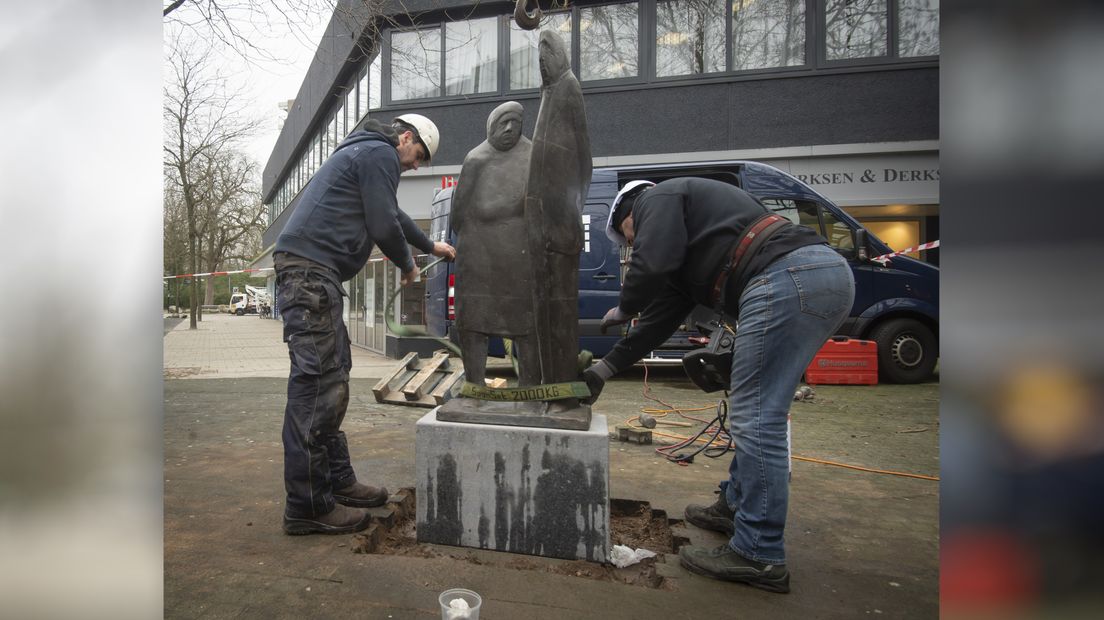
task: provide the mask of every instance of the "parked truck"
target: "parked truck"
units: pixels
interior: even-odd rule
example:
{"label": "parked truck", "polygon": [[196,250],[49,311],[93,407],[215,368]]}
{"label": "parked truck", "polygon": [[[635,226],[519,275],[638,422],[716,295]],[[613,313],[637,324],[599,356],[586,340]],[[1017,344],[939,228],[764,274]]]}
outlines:
{"label": "parked truck", "polygon": [[[874,340],[878,349],[880,379],[900,383],[917,383],[930,377],[938,358],[938,326],[939,268],[906,256],[893,257],[885,266],[870,259],[893,251],[838,206],[796,178],[772,166],[752,161],[714,161],[709,162],[603,168],[594,170],[589,191],[581,216],[585,239],[579,267],[579,295],[580,349],[589,349],[597,358],[607,353],[617,341],[621,333],[601,334],[599,325],[605,312],[618,303],[622,277],[621,250],[606,237],[604,229],[611,203],[620,188],[632,180],[662,181],[674,177],[697,176],[727,182],[746,190],[773,211],[800,225],[810,226],[820,234],[849,262],[857,286],[854,304],[838,335]],[[426,275],[426,322],[430,334],[453,338],[455,276],[451,264],[443,263]],[[652,354],[653,359],[677,361],[688,351],[702,345],[696,326],[709,320],[713,310],[698,306],[677,333]],[[454,241],[448,227],[453,187],[438,191],[431,208],[431,234],[434,240]],[[491,355],[504,355],[501,341],[491,339]]]}
{"label": "parked truck", "polygon": [[246,284],[243,291],[239,291],[238,287],[234,287],[231,297],[230,304],[230,312],[239,316],[258,313],[265,307],[271,307],[271,300],[269,295],[266,290]]}

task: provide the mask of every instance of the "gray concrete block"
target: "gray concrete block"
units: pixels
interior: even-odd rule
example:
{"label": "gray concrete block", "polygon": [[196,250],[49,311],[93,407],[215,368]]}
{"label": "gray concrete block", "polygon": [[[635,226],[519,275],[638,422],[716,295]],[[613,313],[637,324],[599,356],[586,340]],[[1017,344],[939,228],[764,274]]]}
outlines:
{"label": "gray concrete block", "polygon": [[549,557],[607,562],[609,547],[609,444],[606,419],[604,415],[594,415],[587,431],[439,421],[433,409],[416,423],[417,535],[419,542],[489,549]]}

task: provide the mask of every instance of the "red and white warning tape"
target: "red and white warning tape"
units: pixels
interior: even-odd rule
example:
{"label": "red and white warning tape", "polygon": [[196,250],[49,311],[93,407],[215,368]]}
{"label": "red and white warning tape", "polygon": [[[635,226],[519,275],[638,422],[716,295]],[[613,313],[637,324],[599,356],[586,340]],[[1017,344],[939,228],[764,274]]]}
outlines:
{"label": "red and white warning tape", "polygon": [[941,241],[937,240],[936,241],[922,244],[917,246],[904,249],[900,251],[887,254],[872,258],[871,260],[882,263],[883,265],[888,262],[890,258],[901,255],[939,247]]}
{"label": "red and white warning tape", "polygon": [[[163,279],[211,277],[242,273],[255,273],[275,270],[271,267],[265,267],[267,268],[248,269],[228,271],[221,271],[204,273],[172,275],[168,276],[163,276]],[[370,259],[368,262],[373,262],[388,261],[387,257]],[[421,258],[431,256],[428,254],[418,254],[413,258]]]}
{"label": "red and white warning tape", "polygon": [[240,273],[251,273],[268,271],[272,271],[274,268],[260,268],[256,269],[249,269],[228,271],[224,271],[190,274],[184,274],[165,276],[162,279],[186,278],[195,277],[222,276]]}

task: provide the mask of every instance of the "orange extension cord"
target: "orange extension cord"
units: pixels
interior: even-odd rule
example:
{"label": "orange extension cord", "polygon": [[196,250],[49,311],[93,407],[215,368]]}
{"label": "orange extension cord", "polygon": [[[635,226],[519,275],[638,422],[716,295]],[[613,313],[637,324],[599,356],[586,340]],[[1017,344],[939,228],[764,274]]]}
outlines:
{"label": "orange extension cord", "polygon": [[[643,397],[659,404],[666,408],[661,409],[642,407],[640,412],[654,417],[658,421],[672,413],[676,413],[682,418],[702,424],[710,423],[710,421],[685,414],[691,412],[713,410],[717,409],[715,405],[688,408],[676,407],[652,395],[648,381],[648,365],[644,363],[644,380]],[[940,477],[871,468],[815,458],[791,455],[796,460],[845,468],[864,472],[934,481],[939,481]],[[661,432],[652,429],[652,435],[672,439],[682,444],[691,443],[691,437]],[[639,415],[626,419],[625,423],[636,428],[645,428],[639,422]],[[694,442],[707,444],[714,442],[712,437],[698,436]],[[713,435],[714,429],[708,429],[700,435]],[[727,430],[721,428],[721,437],[727,437]],[[667,455],[657,449],[660,454],[666,457]]]}

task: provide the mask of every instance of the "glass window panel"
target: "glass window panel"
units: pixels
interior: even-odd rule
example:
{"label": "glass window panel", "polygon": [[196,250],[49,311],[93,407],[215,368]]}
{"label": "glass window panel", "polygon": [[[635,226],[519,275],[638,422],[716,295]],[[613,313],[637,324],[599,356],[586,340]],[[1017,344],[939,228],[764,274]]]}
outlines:
{"label": "glass window panel", "polygon": [[382,106],[381,85],[381,55],[377,54],[370,65],[369,72],[369,109],[378,109]]}
{"label": "glass window panel", "polygon": [[337,142],[339,129],[338,124],[338,119],[341,114],[340,108],[330,120],[328,132],[328,143],[327,147],[324,151],[323,162],[335,150]]}
{"label": "glass window panel", "polygon": [[902,57],[933,56],[940,54],[939,27],[939,0],[898,0],[898,55]]}
{"label": "glass window panel", "polygon": [[344,108],[345,114],[345,127],[342,136],[346,135],[352,131],[359,117],[356,116],[356,83],[354,82],[347,92]]}
{"label": "glass window panel", "polygon": [[446,95],[471,94],[497,91],[498,57],[498,18],[492,17],[481,19],[447,23],[445,27],[445,87]]}
{"label": "glass window panel", "polygon": [[596,80],[636,76],[638,72],[638,4],[630,3],[580,9],[579,33],[580,43],[580,71],[582,80]]}
{"label": "glass window panel", "polygon": [[834,60],[885,56],[887,52],[887,0],[827,0],[825,13],[826,25],[826,56],[828,60]]}
{"label": "glass window panel", "polygon": [[313,175],[320,163],[320,155],[324,147],[324,137],[321,135],[315,137],[314,146],[312,150],[312,161],[308,178]]}
{"label": "glass window panel", "polygon": [[441,72],[441,38],[440,29],[436,29],[392,33],[391,64],[391,99],[395,101],[440,96]]}
{"label": "glass window panel", "polygon": [[733,51],[733,70],[744,70],[805,65],[805,0],[733,0],[733,20],[732,29]]}
{"label": "glass window panel", "polygon": [[368,76],[368,71],[366,66],[361,71],[358,87],[357,107],[356,120],[357,122],[364,117],[368,109],[368,95],[369,91]]}
{"label": "glass window panel", "polygon": [[656,73],[658,77],[716,72],[725,70],[724,0],[671,0],[657,2],[656,47]]}
{"label": "glass window panel", "polygon": [[835,249],[840,250],[854,250],[854,246],[851,229],[827,209],[822,209],[822,213],[826,230],[824,236],[829,240],[829,244]]}
{"label": "glass window panel", "polygon": [[571,12],[558,12],[556,13],[545,13],[538,30],[524,30],[519,27],[514,19],[510,18],[510,88],[516,90],[521,89],[538,88],[542,82],[539,68],[539,54],[538,49],[539,33],[544,30],[552,30],[559,35],[570,55],[572,40]]}

